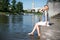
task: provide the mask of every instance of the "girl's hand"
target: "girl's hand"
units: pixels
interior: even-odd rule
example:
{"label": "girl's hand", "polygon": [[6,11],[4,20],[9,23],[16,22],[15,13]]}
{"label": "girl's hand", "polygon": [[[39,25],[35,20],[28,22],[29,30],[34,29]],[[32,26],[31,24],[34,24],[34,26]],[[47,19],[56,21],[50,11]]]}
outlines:
{"label": "girl's hand", "polygon": [[43,12],[41,8],[39,11],[39,12]]}

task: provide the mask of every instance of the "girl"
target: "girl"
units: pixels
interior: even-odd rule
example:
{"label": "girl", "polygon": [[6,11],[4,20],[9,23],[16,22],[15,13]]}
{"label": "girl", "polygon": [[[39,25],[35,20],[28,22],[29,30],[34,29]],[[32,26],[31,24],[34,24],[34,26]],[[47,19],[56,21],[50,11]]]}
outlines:
{"label": "girl", "polygon": [[40,28],[38,27],[43,26],[49,26],[48,14],[48,9],[49,9],[48,5],[45,5],[44,8],[43,8],[39,11],[43,13],[42,17],[42,21],[39,22],[35,24],[34,28],[33,28],[32,32],[28,33],[28,35],[33,35],[33,34],[36,29],[39,37],[40,35]]}

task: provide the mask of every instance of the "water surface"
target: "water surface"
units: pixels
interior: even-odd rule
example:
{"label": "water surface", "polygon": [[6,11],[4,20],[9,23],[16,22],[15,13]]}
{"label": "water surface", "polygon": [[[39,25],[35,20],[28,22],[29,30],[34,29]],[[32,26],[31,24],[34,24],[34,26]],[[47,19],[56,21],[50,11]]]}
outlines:
{"label": "water surface", "polygon": [[16,15],[4,16],[0,16],[0,39],[3,40],[16,40],[20,39],[20,40],[24,39],[28,40],[29,39],[27,34],[28,34],[29,31],[30,33],[35,23],[39,21],[39,19],[38,15],[30,14],[26,14],[24,15]]}
{"label": "water surface", "polygon": [[38,39],[37,32],[34,33],[34,36],[29,36],[28,33],[31,32],[35,23],[39,22],[40,18],[40,15],[30,14],[26,14],[22,15],[14,15],[4,16],[0,15],[0,40],[60,40],[60,17],[59,19],[60,15],[57,19],[57,15],[56,18],[50,18],[50,21],[55,24],[51,25],[53,26],[45,27],[40,27],[41,35],[40,39],[39,37]]}

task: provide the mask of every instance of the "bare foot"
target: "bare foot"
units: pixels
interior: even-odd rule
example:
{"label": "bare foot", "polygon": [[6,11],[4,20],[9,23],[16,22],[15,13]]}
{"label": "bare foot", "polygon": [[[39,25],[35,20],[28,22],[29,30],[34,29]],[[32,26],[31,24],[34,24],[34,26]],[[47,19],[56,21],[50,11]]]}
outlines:
{"label": "bare foot", "polygon": [[39,37],[42,35],[38,34],[38,38]]}
{"label": "bare foot", "polygon": [[29,33],[27,34],[33,36],[33,33]]}

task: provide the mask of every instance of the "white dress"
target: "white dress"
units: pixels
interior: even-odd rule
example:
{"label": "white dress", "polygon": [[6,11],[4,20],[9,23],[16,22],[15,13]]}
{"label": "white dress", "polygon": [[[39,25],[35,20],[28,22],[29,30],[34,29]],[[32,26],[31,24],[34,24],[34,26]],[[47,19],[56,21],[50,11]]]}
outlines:
{"label": "white dress", "polygon": [[[48,15],[47,12],[48,11],[43,12],[46,14],[43,14],[43,19],[42,17],[43,20],[35,24],[37,24],[42,26],[50,26],[49,23],[48,16],[46,15]],[[48,20],[47,23],[47,25],[46,25],[46,21],[44,20]]]}

